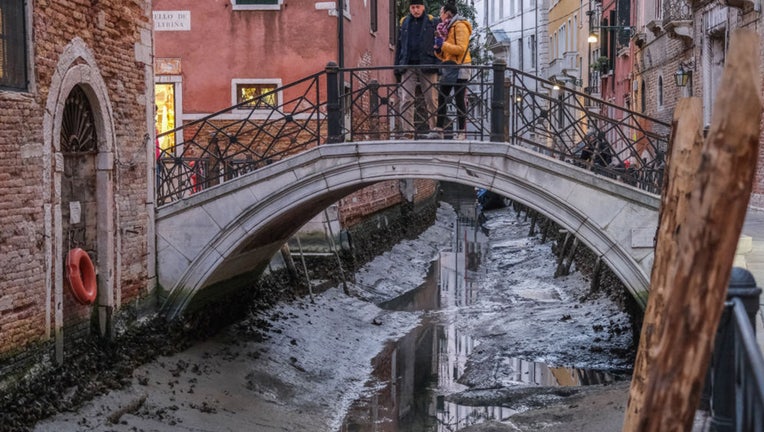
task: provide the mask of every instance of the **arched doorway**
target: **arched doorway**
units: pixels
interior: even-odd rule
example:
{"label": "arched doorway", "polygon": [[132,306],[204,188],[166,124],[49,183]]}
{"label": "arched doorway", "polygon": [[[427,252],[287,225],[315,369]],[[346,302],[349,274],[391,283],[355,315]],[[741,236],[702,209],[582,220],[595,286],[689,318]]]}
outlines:
{"label": "arched doorway", "polygon": [[[47,276],[46,302],[50,309],[45,322],[54,335],[56,362],[63,363],[65,342],[81,336],[95,334],[109,338],[113,332],[112,314],[119,304],[120,294],[117,282],[120,278],[117,251],[120,240],[115,194],[115,138],[114,117],[108,89],[92,52],[81,38],[74,38],[63,50],[52,78],[46,104],[43,122],[45,144],[43,156],[48,163],[42,179],[50,194],[49,201],[45,204],[46,224]],[[96,268],[97,278],[97,299],[94,305],[81,305],[75,301],[65,281],[65,258],[71,247],[80,247],[87,251]]]}
{"label": "arched doorway", "polygon": [[[98,139],[93,110],[86,94],[80,86],[75,85],[65,100],[60,135],[60,150],[63,157],[63,171],[61,175],[61,207],[64,263],[66,254],[74,248],[80,248],[86,251],[98,270],[98,205],[96,169],[96,157],[98,153]],[[78,338],[88,335],[91,327],[89,320],[92,314],[93,305],[82,305],[74,298],[67,283],[63,304],[64,332],[67,338]]]}

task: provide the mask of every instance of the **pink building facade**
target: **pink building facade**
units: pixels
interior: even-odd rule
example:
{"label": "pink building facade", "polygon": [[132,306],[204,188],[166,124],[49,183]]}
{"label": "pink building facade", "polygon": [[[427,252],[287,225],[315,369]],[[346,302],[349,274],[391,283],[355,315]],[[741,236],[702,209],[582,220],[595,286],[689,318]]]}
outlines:
{"label": "pink building facade", "polygon": [[[343,63],[345,67],[363,67],[375,65],[391,65],[393,61],[395,28],[390,25],[393,0],[346,0],[341,36],[335,3],[300,0],[219,0],[200,2],[189,2],[177,0],[158,0],[153,2],[157,116],[157,131],[165,131],[232,106],[242,101],[324,70],[328,62]],[[162,141],[161,145],[165,149],[173,143]],[[289,97],[279,93],[278,98]]]}

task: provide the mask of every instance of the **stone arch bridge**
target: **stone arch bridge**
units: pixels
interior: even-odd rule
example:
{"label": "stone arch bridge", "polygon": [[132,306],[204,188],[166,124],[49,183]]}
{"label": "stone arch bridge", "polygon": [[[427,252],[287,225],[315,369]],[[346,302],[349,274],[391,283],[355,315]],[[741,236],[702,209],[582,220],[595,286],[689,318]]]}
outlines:
{"label": "stone arch bridge", "polygon": [[302,225],[329,205],[347,194],[379,181],[395,179],[425,178],[460,183],[487,189],[523,203],[565,227],[602,259],[624,284],[637,301],[644,306],[653,258],[653,242],[659,210],[659,196],[541,153],[504,142],[419,140],[415,141],[376,141],[322,145],[158,208],[156,222],[159,284],[164,288],[164,312],[172,319],[193,305],[205,290],[214,289],[224,282],[229,287],[252,280],[246,276],[263,270],[272,256]]}

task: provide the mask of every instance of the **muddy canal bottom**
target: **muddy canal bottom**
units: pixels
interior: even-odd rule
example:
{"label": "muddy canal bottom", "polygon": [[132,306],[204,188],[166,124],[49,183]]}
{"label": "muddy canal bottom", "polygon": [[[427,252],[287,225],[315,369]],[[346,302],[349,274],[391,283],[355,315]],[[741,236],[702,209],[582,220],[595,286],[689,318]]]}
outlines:
{"label": "muddy canal bottom", "polygon": [[[485,281],[492,278],[482,261],[490,249],[488,233],[478,224],[479,210],[470,196],[452,203],[460,215],[454,229],[451,249],[440,252],[438,260],[433,263],[425,282],[416,289],[380,305],[384,309],[400,311],[426,311],[421,325],[399,340],[389,343],[373,361],[374,378],[367,386],[366,395],[353,404],[342,424],[341,432],[360,431],[454,431],[486,421],[505,421],[511,416],[528,408],[526,403],[499,405],[499,394],[509,389],[472,389],[470,398],[463,396],[470,387],[459,382],[468,367],[468,359],[477,350],[481,350],[471,335],[459,330],[461,311],[472,306]],[[559,367],[518,358],[504,358],[500,367],[505,382],[510,381],[513,388],[521,392],[546,387],[571,387],[608,383],[629,378],[626,374],[600,370]],[[530,295],[534,301],[559,300],[553,292],[539,290]]]}

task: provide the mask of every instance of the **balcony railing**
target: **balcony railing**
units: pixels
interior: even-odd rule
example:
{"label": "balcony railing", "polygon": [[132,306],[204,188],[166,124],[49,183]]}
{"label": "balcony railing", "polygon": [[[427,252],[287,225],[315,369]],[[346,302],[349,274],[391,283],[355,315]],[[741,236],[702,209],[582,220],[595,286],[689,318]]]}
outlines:
{"label": "balcony railing", "polygon": [[675,37],[680,37],[692,39],[692,12],[690,0],[664,0],[663,7],[663,28],[671,35]]}

